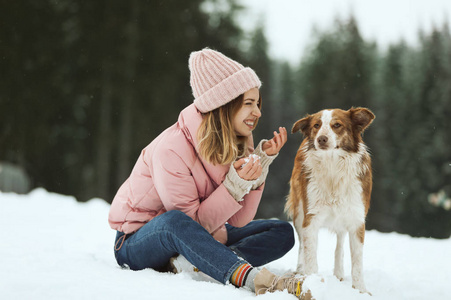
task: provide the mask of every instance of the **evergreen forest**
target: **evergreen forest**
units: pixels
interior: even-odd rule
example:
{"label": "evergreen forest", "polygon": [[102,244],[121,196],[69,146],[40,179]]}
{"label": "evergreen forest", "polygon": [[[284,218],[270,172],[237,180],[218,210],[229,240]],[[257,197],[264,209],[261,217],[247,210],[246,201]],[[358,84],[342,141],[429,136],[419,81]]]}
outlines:
{"label": "evergreen forest", "polygon": [[[290,131],[294,122],[308,114],[327,108],[367,107],[375,113],[376,119],[363,136],[372,153],[374,182],[371,207],[367,219],[367,229],[438,238],[449,238],[451,234],[451,63],[451,36],[449,23],[442,24],[427,32],[418,29],[418,45],[412,45],[401,40],[382,50],[376,42],[363,39],[354,16],[337,20],[330,29],[313,31],[310,45],[305,49],[298,65],[271,58],[263,19],[252,32],[245,32],[240,26],[239,17],[245,8],[236,0],[132,0],[126,1],[34,0],[0,1],[0,160],[21,167],[30,179],[30,188],[42,187],[53,192],[75,196],[79,202],[97,197],[111,202],[118,188],[128,176],[141,150],[161,132],[177,121],[178,113],[193,101],[189,80],[188,58],[191,52],[209,46],[254,69],[262,81],[263,115],[254,134],[254,141],[272,137],[272,132],[282,125]],[[287,144],[271,167],[257,218],[286,218],[283,210],[295,155],[303,137],[298,133],[289,135]]]}

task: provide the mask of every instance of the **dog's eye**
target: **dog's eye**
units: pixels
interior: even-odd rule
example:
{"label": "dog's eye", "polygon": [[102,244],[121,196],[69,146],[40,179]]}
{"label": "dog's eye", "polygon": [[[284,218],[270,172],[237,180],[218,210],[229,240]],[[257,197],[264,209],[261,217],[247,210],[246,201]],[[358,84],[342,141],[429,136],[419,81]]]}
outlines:
{"label": "dog's eye", "polygon": [[340,123],[336,123],[332,126],[335,128],[338,128],[342,126]]}
{"label": "dog's eye", "polygon": [[319,122],[318,124],[317,122],[314,126],[314,128],[318,129],[320,126]]}

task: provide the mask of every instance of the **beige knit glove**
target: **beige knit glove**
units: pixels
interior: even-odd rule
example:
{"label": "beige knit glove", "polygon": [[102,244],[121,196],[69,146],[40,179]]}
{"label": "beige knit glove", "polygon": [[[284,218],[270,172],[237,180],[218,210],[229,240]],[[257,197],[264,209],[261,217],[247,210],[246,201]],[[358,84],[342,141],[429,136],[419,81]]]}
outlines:
{"label": "beige knit glove", "polygon": [[259,179],[255,180],[249,181],[242,178],[238,175],[232,162],[229,171],[223,183],[226,188],[235,200],[239,202],[244,201],[243,197],[249,193],[255,183]]}
{"label": "beige knit glove", "polygon": [[269,170],[269,166],[272,162],[278,155],[269,156],[263,151],[262,151],[261,145],[268,140],[262,140],[252,154],[259,155],[262,168],[262,173],[258,179],[250,181],[241,178],[237,173],[232,163],[230,167],[229,171],[223,183],[226,188],[235,200],[239,202],[244,201],[243,197],[251,191],[257,189],[266,179]]}
{"label": "beige knit glove", "polygon": [[267,140],[263,139],[258,145],[254,151],[253,154],[255,154],[259,156],[262,167],[262,173],[259,178],[256,179],[255,182],[252,186],[251,190],[255,190],[256,189],[262,184],[265,182],[267,175],[269,171],[269,167],[270,165],[273,161],[279,154],[278,152],[277,154],[272,156],[268,156],[262,149],[262,144],[269,140]]}

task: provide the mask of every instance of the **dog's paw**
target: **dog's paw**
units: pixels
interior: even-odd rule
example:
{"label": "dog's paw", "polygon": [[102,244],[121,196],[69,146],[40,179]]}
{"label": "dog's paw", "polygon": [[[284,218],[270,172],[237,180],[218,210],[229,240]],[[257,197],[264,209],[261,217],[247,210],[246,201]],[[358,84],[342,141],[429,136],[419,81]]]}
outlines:
{"label": "dog's paw", "polygon": [[343,281],[344,279],[344,272],[342,271],[334,271],[334,275],[339,281]]}
{"label": "dog's paw", "polygon": [[343,276],[339,276],[335,275],[335,276],[340,282],[344,281],[344,277]]}
{"label": "dog's paw", "polygon": [[295,273],[296,271],[296,273],[301,275],[305,275],[305,273],[304,269],[302,265],[298,266],[297,267]]}
{"label": "dog's paw", "polygon": [[372,294],[368,291],[367,291],[365,287],[361,288],[357,288],[353,285],[352,287],[355,289],[360,290],[358,291],[362,294],[369,294],[367,295],[372,296]]}

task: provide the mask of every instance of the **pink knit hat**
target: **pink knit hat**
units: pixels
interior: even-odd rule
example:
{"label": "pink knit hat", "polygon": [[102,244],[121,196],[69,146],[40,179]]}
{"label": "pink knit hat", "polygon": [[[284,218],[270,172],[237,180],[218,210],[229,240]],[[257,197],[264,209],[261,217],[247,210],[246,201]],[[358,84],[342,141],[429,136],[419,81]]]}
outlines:
{"label": "pink knit hat", "polygon": [[203,113],[211,111],[221,106],[226,104],[242,94],[253,88],[260,88],[261,83],[255,72],[249,67],[244,67],[239,63],[227,57],[221,53],[207,48],[203,50],[191,53],[189,60],[189,68],[191,73],[190,82],[195,99],[194,103],[198,110]]}

